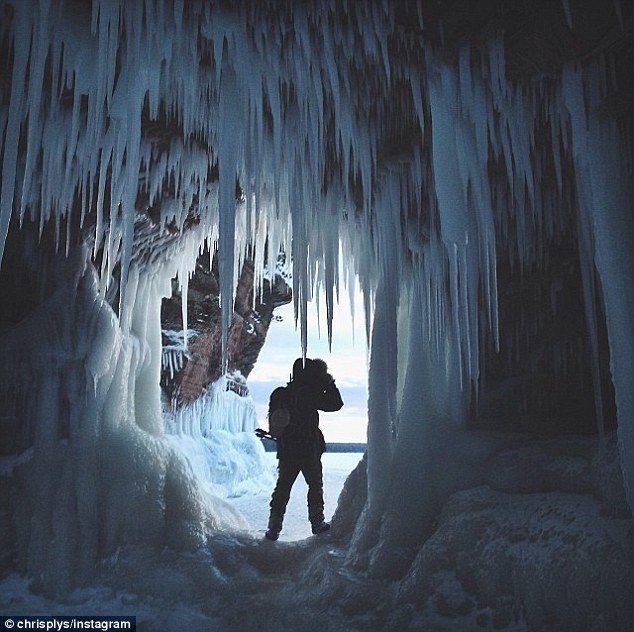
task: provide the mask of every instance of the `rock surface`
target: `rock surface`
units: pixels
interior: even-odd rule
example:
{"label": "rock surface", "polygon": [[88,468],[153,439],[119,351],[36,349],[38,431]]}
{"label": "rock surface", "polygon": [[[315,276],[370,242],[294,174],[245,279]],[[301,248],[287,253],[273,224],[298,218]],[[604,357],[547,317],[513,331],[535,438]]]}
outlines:
{"label": "rock surface", "polygon": [[[188,337],[187,350],[176,364],[176,371],[164,365],[161,380],[164,396],[178,405],[192,402],[205,392],[206,387],[221,376],[222,351],[218,275],[216,260],[210,269],[203,263],[209,256],[203,253],[197,264],[195,273],[190,281],[187,295],[188,311]],[[233,387],[240,391],[246,388],[241,382],[240,376],[246,379],[253,368],[263,345],[275,308],[292,300],[291,289],[280,274],[275,273],[272,283],[265,278],[261,294],[254,299],[254,267],[252,261],[246,261],[243,265],[235,292],[234,311],[228,337],[228,363],[227,372],[236,376],[236,383]],[[181,293],[175,288],[172,298],[164,300],[162,310],[163,344],[168,348],[175,332],[182,331]]]}

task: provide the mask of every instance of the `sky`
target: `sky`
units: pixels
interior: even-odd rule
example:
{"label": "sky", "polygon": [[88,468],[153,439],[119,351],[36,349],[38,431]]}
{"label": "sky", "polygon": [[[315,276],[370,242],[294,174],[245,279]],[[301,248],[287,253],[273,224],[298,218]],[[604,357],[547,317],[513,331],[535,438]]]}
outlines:
{"label": "sky", "polygon": [[[355,295],[354,317],[351,313],[348,291],[342,288],[334,312],[332,352],[329,351],[325,311],[325,298],[322,294],[319,302],[321,319],[318,318],[316,301],[308,304],[308,343],[307,358],[321,358],[326,361],[340,391],[345,405],[340,411],[328,413],[320,412],[320,426],[328,443],[365,443],[367,436],[367,377],[368,356],[365,331],[365,318],[361,293]],[[288,382],[294,360],[302,355],[300,330],[295,328],[292,302],[276,309],[266,339],[255,366],[247,381],[251,395],[255,403],[260,427],[267,428],[268,399],[273,389]]]}

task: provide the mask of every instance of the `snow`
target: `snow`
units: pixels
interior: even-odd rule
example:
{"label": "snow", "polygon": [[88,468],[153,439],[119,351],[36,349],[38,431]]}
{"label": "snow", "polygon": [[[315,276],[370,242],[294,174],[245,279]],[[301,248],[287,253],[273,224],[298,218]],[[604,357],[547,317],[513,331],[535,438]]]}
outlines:
{"label": "snow", "polygon": [[[240,530],[216,532],[200,550],[189,552],[166,548],[159,552],[144,546],[123,546],[100,564],[95,580],[56,601],[41,595],[37,583],[14,574],[0,580],[0,611],[13,614],[135,615],[140,629],[169,632],[187,628],[194,630],[286,630],[423,629],[452,631],[501,629],[522,632],[535,629],[626,630],[633,614],[631,600],[634,576],[627,552],[632,545],[631,520],[617,516],[593,496],[596,470],[593,439],[548,440],[509,435],[503,437],[478,433],[453,437],[465,446],[480,445],[480,455],[470,458],[481,467],[469,470],[466,486],[451,493],[441,509],[434,530],[400,580],[371,578],[346,563],[346,535],[349,531],[349,513],[361,510],[348,502],[355,487],[365,482],[362,469],[347,477],[362,455],[331,453],[324,454],[326,514],[329,519],[339,497],[332,533],[311,537],[305,510],[305,486],[299,479],[293,490],[282,535],[276,543],[263,540],[271,490],[249,490],[228,500],[246,516],[248,523]],[[270,473],[275,469],[274,453],[266,453],[265,461]]]}
{"label": "snow", "polygon": [[[429,591],[434,609],[467,629],[487,628],[518,629],[585,629],[599,609],[605,613],[602,625],[607,626],[609,617],[615,629],[625,629],[628,624],[620,612],[624,578],[628,589],[632,587],[632,573],[625,569],[619,551],[628,546],[628,523],[611,523],[601,516],[598,504],[587,497],[561,493],[508,495],[483,487],[455,494],[443,510],[436,533],[430,538],[402,584],[399,601],[415,600],[420,589]],[[487,597],[493,608],[481,610],[472,596],[475,585],[479,594]],[[565,610],[555,623],[551,605],[554,601]],[[577,576],[570,578],[566,570],[568,564],[574,564]]]}
{"label": "snow", "polygon": [[[326,452],[322,458],[322,462],[324,473],[324,490],[325,505],[324,512],[326,521],[330,521],[335,511],[340,493],[349,474],[357,465],[361,459],[362,455],[358,453],[342,453]],[[258,495],[242,495],[231,499],[232,504],[241,511],[248,521],[252,531],[258,536],[263,536],[269,518],[269,503],[276,477],[277,460],[274,452],[267,452],[265,457],[269,472],[272,476],[273,485]],[[283,529],[280,535],[280,542],[292,542],[305,539],[311,536],[310,525],[308,521],[306,500],[307,494],[307,485],[300,475],[293,487],[284,522]]]}
{"label": "snow", "polygon": [[[200,630],[231,630],[231,617],[239,617],[245,605],[239,593],[226,595],[227,579],[214,576],[214,562],[202,552],[178,561],[178,557],[163,556],[163,561],[156,560],[155,553],[136,550],[122,550],[102,565],[102,584],[79,588],[59,601],[52,601],[38,594],[38,590],[30,580],[16,575],[5,576],[0,583],[0,611],[13,615],[106,615],[136,616],[139,629],[174,631],[183,629]],[[273,452],[264,453],[260,441],[254,438],[262,454],[265,470],[250,479],[250,484],[240,487],[217,484],[212,491],[229,496],[229,502],[243,514],[247,522],[240,533],[227,535],[227,541],[213,548],[216,555],[232,555],[231,548],[235,548],[238,556],[247,555],[251,576],[249,582],[262,593],[270,589],[271,575],[284,574],[297,555],[286,547],[292,543],[298,543],[300,555],[305,555],[307,539],[314,543],[316,538],[311,535],[305,507],[306,485],[300,477],[293,488],[281,537],[275,545],[263,539],[269,512],[268,504],[275,480],[276,458]],[[336,506],[336,501],[346,478],[363,455],[356,453],[328,453],[323,457],[326,518],[330,518]],[[206,475],[219,468],[215,454],[207,449],[203,437],[196,440],[173,437],[175,444],[190,455],[193,463],[204,461],[205,467],[193,467],[206,483],[210,482]],[[200,582],[206,591],[217,583],[222,585],[223,607],[218,609],[215,615],[191,593],[184,592],[189,582]],[[145,578],[135,586],[131,571],[126,571],[126,578],[121,577],[113,584],[111,574],[113,568],[123,569],[130,565],[138,565],[133,574]],[[261,558],[269,545],[278,548],[278,562],[269,569],[263,567]],[[148,591],[144,585],[157,570],[157,562],[159,567],[164,564],[162,575],[154,578],[163,586],[156,592]],[[11,460],[2,458],[1,471],[7,473],[25,457]],[[243,432],[237,439],[244,445],[250,443]],[[237,452],[231,455],[234,467],[240,456]],[[232,573],[243,573],[232,567]],[[246,593],[245,600],[253,599]],[[249,626],[241,629],[256,629]]]}

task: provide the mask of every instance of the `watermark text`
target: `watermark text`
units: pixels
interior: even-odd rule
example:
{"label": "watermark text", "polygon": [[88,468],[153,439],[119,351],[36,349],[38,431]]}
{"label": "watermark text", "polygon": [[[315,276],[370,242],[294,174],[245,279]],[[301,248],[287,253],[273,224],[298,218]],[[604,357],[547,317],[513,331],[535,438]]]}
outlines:
{"label": "watermark text", "polygon": [[43,615],[35,616],[8,616],[0,615],[0,632],[8,630],[42,630],[58,632],[65,630],[121,630],[136,631],[136,617],[124,616],[47,616]]}

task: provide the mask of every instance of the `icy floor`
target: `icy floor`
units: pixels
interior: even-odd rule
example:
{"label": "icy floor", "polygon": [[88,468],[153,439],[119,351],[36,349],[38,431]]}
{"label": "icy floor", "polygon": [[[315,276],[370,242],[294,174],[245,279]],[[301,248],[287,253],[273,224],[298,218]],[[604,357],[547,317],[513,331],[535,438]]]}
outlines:
{"label": "icy floor", "polygon": [[[311,536],[306,510],[306,485],[300,474],[293,488],[280,543],[261,546],[251,538],[263,538],[269,511],[270,490],[260,494],[248,494],[226,499],[244,514],[251,526],[253,532],[217,540],[214,545],[216,562],[234,566],[235,560],[229,561],[235,549],[236,560],[244,556],[249,563],[243,574],[236,574],[233,600],[221,595],[223,581],[211,576],[214,564],[205,555],[193,556],[165,553],[157,558],[144,555],[143,551],[125,553],[113,560],[116,578],[97,585],[76,590],[63,603],[49,600],[32,592],[28,578],[11,575],[0,581],[0,614],[23,615],[86,615],[93,616],[116,615],[137,617],[137,629],[149,632],[186,630],[197,632],[265,629],[269,632],[278,631],[274,607],[265,603],[258,616],[270,617],[273,621],[254,623],[250,612],[277,583],[286,584],[286,573],[306,559],[315,545],[319,546],[323,540],[314,538],[304,543],[299,542]],[[330,520],[336,507],[339,494],[347,477],[363,456],[358,453],[328,453],[323,456],[326,519]],[[274,474],[278,463],[274,453],[266,453],[266,460]],[[235,621],[244,621],[243,615],[251,618],[236,629]],[[251,594],[253,581],[261,596]],[[243,588],[246,594],[241,598],[235,598]],[[298,547],[294,551],[291,542],[298,542]],[[323,627],[323,620],[320,629],[326,630],[339,628]],[[327,536],[323,541],[327,546]]]}
{"label": "icy floor", "polygon": [[[227,499],[248,518],[250,532],[217,532],[208,540],[208,547],[195,552],[129,547],[103,561],[94,585],[79,589],[58,603],[33,594],[26,579],[12,575],[0,581],[0,614],[136,615],[140,632],[253,632],[349,632],[406,630],[430,632],[462,632],[504,630],[508,632],[630,632],[634,613],[631,597],[634,592],[634,530],[631,519],[618,509],[624,498],[602,494],[598,499],[591,441],[582,440],[529,442],[509,439],[497,453],[489,457],[483,470],[468,468],[469,486],[450,495],[439,514],[434,531],[398,582],[372,578],[345,562],[346,546],[331,535],[311,537],[306,516],[306,485],[300,476],[293,489],[282,536],[277,544],[263,540],[271,490]],[[323,456],[327,520],[332,517],[341,488],[362,454],[328,453]],[[607,468],[603,490],[618,489]],[[275,472],[275,454],[266,454],[266,464]],[[476,437],[469,435],[469,446],[473,448]]]}
{"label": "icy floor", "polygon": [[[329,521],[335,511],[339,494],[347,477],[362,458],[362,453],[325,453],[322,458],[324,473],[325,507],[325,517]],[[283,530],[280,536],[280,541],[297,541],[311,536],[310,527],[307,517],[306,496],[308,490],[301,473],[292,489],[291,496],[285,518]],[[257,537],[263,536],[268,522],[270,493],[257,495],[245,495],[228,500],[234,505],[245,515]],[[277,466],[276,458],[274,453],[266,452],[266,458],[274,472]]]}

